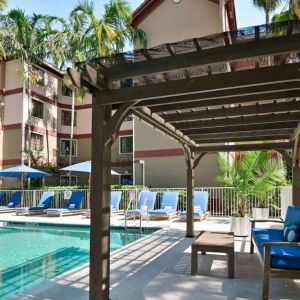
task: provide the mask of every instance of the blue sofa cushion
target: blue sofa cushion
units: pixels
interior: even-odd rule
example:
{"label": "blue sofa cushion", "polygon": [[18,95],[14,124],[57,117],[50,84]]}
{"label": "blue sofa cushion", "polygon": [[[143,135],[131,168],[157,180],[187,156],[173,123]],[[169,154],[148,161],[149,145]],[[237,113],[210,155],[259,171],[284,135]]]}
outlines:
{"label": "blue sofa cushion", "polygon": [[[281,269],[291,269],[300,270],[300,247],[292,246],[275,246],[271,248],[271,267]],[[263,242],[276,242],[283,241],[283,230],[275,229],[266,229],[254,228],[252,232],[255,241],[259,251],[261,257],[264,257],[264,249]]]}
{"label": "blue sofa cushion", "polygon": [[299,241],[300,233],[300,226],[295,225],[293,224],[289,224],[284,227],[283,234],[283,239],[286,241],[291,242],[295,242]]}

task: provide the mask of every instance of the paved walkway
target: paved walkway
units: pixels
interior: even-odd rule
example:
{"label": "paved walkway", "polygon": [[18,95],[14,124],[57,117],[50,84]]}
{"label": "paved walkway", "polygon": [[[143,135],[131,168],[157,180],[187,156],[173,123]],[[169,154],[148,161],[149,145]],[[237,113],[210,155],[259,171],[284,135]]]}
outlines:
{"label": "paved walkway", "polygon": [[[260,299],[262,276],[261,268],[257,256],[249,254],[249,239],[235,238],[236,279],[227,279],[226,256],[218,254],[209,254],[205,256],[199,256],[199,276],[195,277],[190,276],[190,246],[192,239],[185,238],[184,233],[185,223],[174,221],[167,224],[156,222],[149,222],[148,226],[160,223],[165,228],[153,234],[124,247],[113,253],[111,265],[111,300],[138,300],[147,299],[151,300],[158,299],[166,300],[205,299],[215,300],[256,299]],[[88,265],[84,265],[60,276],[18,295],[11,299],[30,300],[84,300],[88,299]],[[280,279],[271,279],[271,299],[300,299],[300,280]],[[228,219],[212,218],[202,222],[196,222],[196,229],[223,230],[225,231],[229,229]],[[80,217],[64,217],[63,222],[72,223],[77,219],[77,223],[87,224],[87,220]],[[121,217],[114,217],[111,224],[120,225],[123,221]],[[62,222],[59,218],[51,218],[52,222]],[[5,219],[16,219],[6,215]],[[0,220],[4,218],[0,215]],[[27,218],[28,222],[32,220]]]}

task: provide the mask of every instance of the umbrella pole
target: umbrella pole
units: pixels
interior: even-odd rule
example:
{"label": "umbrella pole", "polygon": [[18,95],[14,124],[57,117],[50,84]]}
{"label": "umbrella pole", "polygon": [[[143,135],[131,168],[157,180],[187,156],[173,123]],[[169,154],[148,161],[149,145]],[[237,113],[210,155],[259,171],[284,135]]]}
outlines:
{"label": "umbrella pole", "polygon": [[22,172],[21,179],[21,207],[23,207],[23,203],[24,193],[24,175]]}
{"label": "umbrella pole", "polygon": [[91,183],[91,172],[89,175],[88,181],[88,185],[87,200],[87,205],[89,209],[90,207],[90,197]]}

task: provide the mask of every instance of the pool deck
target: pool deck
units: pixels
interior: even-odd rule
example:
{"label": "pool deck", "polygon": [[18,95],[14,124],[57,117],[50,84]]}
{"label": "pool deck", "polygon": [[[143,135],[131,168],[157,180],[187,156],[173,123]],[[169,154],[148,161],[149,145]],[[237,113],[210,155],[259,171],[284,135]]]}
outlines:
{"label": "pool deck", "polygon": [[[168,300],[199,299],[223,300],[248,299],[260,299],[262,278],[262,271],[257,256],[249,254],[250,242],[245,238],[235,238],[236,279],[227,279],[226,256],[218,254],[209,254],[205,256],[199,256],[199,276],[190,276],[190,245],[193,240],[185,237],[185,222],[174,221],[143,221],[143,227],[161,227],[162,229],[112,253],[111,260],[111,300],[138,300],[147,299],[152,300],[157,299]],[[22,293],[10,299],[27,300],[79,300],[88,299],[88,264],[85,264]],[[272,278],[271,282],[270,299],[300,299],[300,280]],[[89,220],[80,216],[58,218],[13,216],[12,214],[1,214],[0,221],[19,221],[84,225],[89,224]],[[229,220],[225,218],[210,218],[204,221],[195,223],[195,231],[208,230],[229,231]],[[124,220],[122,216],[112,217],[112,225],[119,226],[124,226]],[[135,223],[131,221],[127,224],[132,227]],[[269,226],[278,226],[273,223]],[[138,220],[135,225],[139,226]]]}

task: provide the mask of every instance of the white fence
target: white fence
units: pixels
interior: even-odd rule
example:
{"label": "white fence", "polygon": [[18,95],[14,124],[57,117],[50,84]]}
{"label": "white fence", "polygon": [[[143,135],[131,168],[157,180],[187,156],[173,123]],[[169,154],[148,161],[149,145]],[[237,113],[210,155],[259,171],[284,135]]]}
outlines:
{"label": "white fence", "polygon": [[[234,214],[237,210],[236,192],[234,188],[220,187],[205,187],[201,188],[195,188],[196,191],[207,191],[209,196],[208,208],[212,216],[222,216],[226,217]],[[270,198],[271,199],[269,204],[271,217],[281,217],[281,208],[285,210],[290,199],[291,189],[290,187],[279,188],[274,189]],[[151,188],[150,191],[157,191],[157,199],[155,207],[159,208],[160,206],[162,195],[164,191],[178,191],[179,195],[178,210],[181,211],[186,210],[186,205],[187,201],[186,194],[186,189],[182,188]],[[121,199],[120,209],[126,209],[130,201],[130,197],[134,197],[134,201],[132,201],[130,208],[135,208],[137,204],[137,200],[140,190],[135,189],[131,190],[122,190],[122,201]],[[26,190],[24,193],[24,206],[33,206],[37,205],[44,190]],[[66,190],[62,189],[60,190],[55,190],[55,196],[51,206],[54,207],[65,207],[67,202],[65,195]],[[251,208],[257,206],[259,200],[255,197],[252,197],[248,204],[248,209],[251,213]],[[81,190],[85,192],[85,198],[82,206],[84,209],[88,207],[88,190]],[[6,202],[7,202],[13,190],[8,191],[5,191],[6,195]]]}

